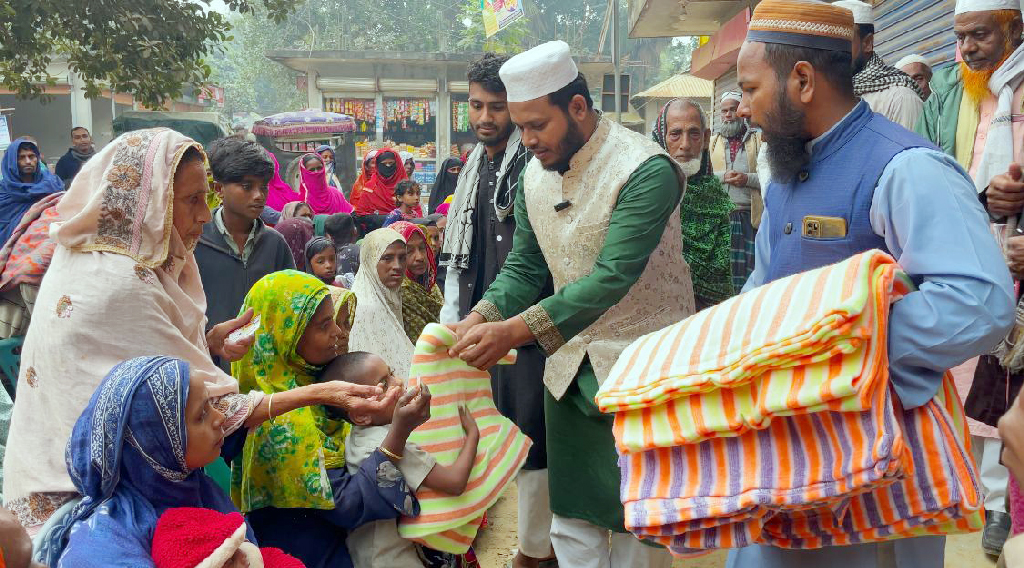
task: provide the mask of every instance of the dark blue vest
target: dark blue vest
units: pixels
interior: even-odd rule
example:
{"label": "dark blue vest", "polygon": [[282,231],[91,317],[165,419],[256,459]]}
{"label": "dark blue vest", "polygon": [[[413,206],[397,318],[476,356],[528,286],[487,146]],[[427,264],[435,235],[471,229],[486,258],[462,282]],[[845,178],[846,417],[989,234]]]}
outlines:
{"label": "dark blue vest", "polygon": [[[873,249],[888,251],[883,238],[873,232],[869,215],[874,191],[883,170],[894,156],[910,147],[934,147],[923,138],[871,111],[866,103],[860,102],[840,124],[814,145],[810,163],[789,183],[770,183],[766,196],[769,224],[760,228],[769,231],[770,257],[765,283],[794,274],[842,261],[858,253]],[[839,238],[818,238],[803,235],[803,221],[806,216],[836,217],[846,219],[847,235]]]}

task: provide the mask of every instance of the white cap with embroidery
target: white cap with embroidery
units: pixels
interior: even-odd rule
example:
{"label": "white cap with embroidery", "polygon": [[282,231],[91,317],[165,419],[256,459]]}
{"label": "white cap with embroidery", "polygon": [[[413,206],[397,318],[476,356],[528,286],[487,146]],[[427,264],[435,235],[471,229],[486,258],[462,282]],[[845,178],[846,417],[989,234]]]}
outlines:
{"label": "white cap with embroidery", "polygon": [[906,66],[911,64],[918,63],[922,64],[930,68],[931,66],[925,58],[919,55],[913,54],[902,57],[894,66],[896,69],[901,69]]}
{"label": "white cap with embroidery", "polygon": [[1008,10],[1021,11],[1021,5],[1020,0],[957,0],[954,11],[954,15],[972,12],[977,12],[1001,10]]}
{"label": "white cap with embroidery", "polygon": [[570,54],[569,45],[562,41],[551,41],[514,56],[502,65],[499,71],[499,75],[506,89],[508,102],[524,102],[536,99],[555,92],[568,85],[578,77],[579,71]]}
{"label": "white cap with embroidery", "polygon": [[840,0],[832,3],[833,5],[848,9],[853,13],[855,24],[874,24],[871,4],[866,3],[858,0]]}

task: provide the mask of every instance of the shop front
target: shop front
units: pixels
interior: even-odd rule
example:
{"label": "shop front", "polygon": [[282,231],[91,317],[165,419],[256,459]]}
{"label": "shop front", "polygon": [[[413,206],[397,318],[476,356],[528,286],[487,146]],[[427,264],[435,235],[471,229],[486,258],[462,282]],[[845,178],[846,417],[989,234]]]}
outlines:
{"label": "shop front", "polygon": [[[441,163],[448,157],[462,154],[464,146],[475,144],[476,140],[469,125],[469,89],[466,75],[469,63],[482,55],[474,53],[440,53],[278,50],[266,53],[267,58],[306,74],[305,82],[309,108],[345,113],[356,119],[354,162],[359,167],[368,152],[385,147],[412,154],[417,164],[413,177],[421,184],[423,192],[429,192]],[[578,62],[590,85],[600,86],[599,79],[612,68],[608,60],[595,58]]]}

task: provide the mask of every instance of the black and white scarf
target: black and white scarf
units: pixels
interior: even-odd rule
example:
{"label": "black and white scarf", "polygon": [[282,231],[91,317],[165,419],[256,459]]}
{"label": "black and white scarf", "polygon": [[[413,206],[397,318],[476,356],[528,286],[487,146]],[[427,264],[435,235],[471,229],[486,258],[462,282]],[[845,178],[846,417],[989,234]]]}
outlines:
{"label": "black and white scarf", "polygon": [[866,94],[881,91],[891,86],[904,86],[910,88],[923,100],[924,96],[916,82],[908,75],[892,66],[886,64],[874,51],[863,69],[853,77],[854,92],[857,97]]}
{"label": "black and white scarf", "polygon": [[[486,159],[484,145],[479,142],[469,156],[465,165],[460,173],[448,219],[439,265],[466,271],[471,256],[474,239],[474,223],[477,206],[480,161]],[[494,206],[497,219],[501,223],[512,211],[516,192],[519,180],[517,175],[514,179],[503,180],[511,172],[522,170],[522,166],[531,156],[521,142],[520,130],[516,128],[509,138],[501,165],[497,174],[497,184],[495,190]]]}

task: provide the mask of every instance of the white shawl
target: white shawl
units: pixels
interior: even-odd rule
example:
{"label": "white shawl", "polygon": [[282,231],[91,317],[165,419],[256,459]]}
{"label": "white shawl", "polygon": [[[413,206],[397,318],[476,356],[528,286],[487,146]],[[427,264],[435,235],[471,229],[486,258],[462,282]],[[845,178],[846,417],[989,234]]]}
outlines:
{"label": "white shawl", "polygon": [[987,188],[993,177],[1007,172],[1010,163],[1020,159],[1012,154],[1014,146],[1012,127],[1013,101],[1014,93],[1024,79],[1024,44],[1015,50],[1010,56],[991,76],[988,83],[989,90],[997,96],[997,107],[990,124],[984,150],[975,177],[976,189],[980,192]]}
{"label": "white shawl", "polygon": [[41,286],[22,354],[16,401],[4,463],[4,500],[25,521],[46,521],[43,509],[25,513],[30,493],[75,492],[65,461],[65,448],[72,429],[100,382],[116,364],[136,356],[167,355],[188,361],[192,373],[203,377],[212,396],[237,393],[238,383],[212,363],[205,338],[205,296],[194,256],[185,247],[172,225],[173,176],[186,149],[200,146],[190,139],[169,129],[152,129],[123,134],[86,163],[57,209],[62,222],[54,224],[51,234],[59,244]]}
{"label": "white shawl", "polygon": [[401,234],[389,227],[370,232],[362,241],[360,253],[360,266],[352,287],[357,299],[356,314],[349,342],[349,352],[364,351],[378,355],[388,364],[396,375],[404,380],[410,371],[414,347],[404,329],[400,291],[388,289],[381,281],[377,272],[377,265],[388,247],[397,242],[406,242]]}

